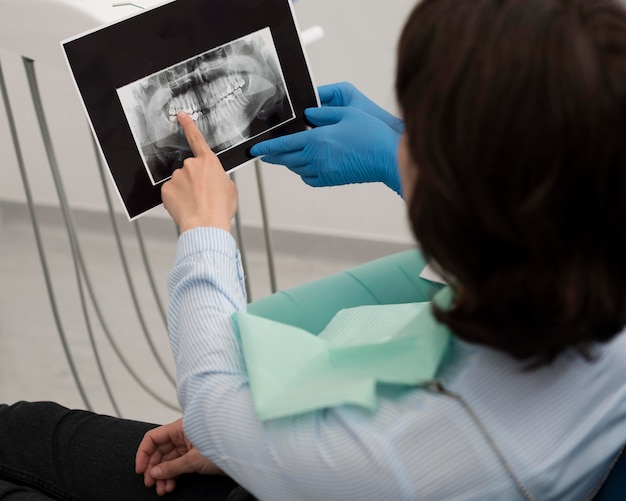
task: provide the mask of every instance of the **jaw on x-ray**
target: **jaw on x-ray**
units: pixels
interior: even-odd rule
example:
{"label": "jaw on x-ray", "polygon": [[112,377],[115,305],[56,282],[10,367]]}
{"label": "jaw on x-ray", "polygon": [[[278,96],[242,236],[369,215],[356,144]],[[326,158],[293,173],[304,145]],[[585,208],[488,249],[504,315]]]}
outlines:
{"label": "jaw on x-ray", "polygon": [[137,143],[140,148],[152,180],[155,184],[168,178],[190,152],[188,145],[176,118],[178,111],[185,111],[193,118],[214,152],[218,153],[238,144],[293,117],[293,111],[290,104],[285,104],[286,88],[269,28],[268,28],[204,53],[119,89],[118,94]]}

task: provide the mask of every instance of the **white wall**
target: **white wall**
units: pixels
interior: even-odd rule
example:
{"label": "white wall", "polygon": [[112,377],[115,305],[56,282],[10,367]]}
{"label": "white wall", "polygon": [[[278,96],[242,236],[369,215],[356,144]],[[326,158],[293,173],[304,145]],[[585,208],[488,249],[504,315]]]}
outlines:
{"label": "white wall", "polygon": [[[416,0],[392,0],[387,2],[367,0],[298,0],[294,7],[301,30],[320,24],[324,29],[326,37],[307,48],[307,52],[313,76],[317,85],[345,80],[353,83],[374,100],[390,111],[394,111],[393,82],[396,43],[403,22]],[[359,185],[331,188],[311,188],[282,166],[263,165],[262,170],[272,228],[323,234],[340,235],[403,243],[412,241],[404,218],[404,204],[396,194],[381,185]],[[52,58],[48,64],[38,64],[37,71],[66,191],[72,207],[102,210],[106,207],[83,112],[68,72]],[[59,204],[37,128],[20,59],[13,51],[15,47],[0,50],[0,59],[16,117],[24,155],[36,202],[42,204]],[[2,180],[0,184],[0,200],[24,201],[24,192],[3,108],[0,100],[0,143]],[[260,226],[261,222],[254,169],[251,163],[237,171],[241,215],[244,225]],[[3,18],[3,7],[27,0],[0,0],[0,18]],[[0,37],[0,47],[9,47],[4,28]],[[164,217],[164,211],[160,209],[149,214]],[[54,14],[48,14],[48,22],[55,25]],[[43,44],[56,50],[53,41]],[[54,3],[49,0],[38,0],[39,3]],[[143,5],[156,3],[148,0]],[[116,200],[117,207],[121,210],[121,204]]]}

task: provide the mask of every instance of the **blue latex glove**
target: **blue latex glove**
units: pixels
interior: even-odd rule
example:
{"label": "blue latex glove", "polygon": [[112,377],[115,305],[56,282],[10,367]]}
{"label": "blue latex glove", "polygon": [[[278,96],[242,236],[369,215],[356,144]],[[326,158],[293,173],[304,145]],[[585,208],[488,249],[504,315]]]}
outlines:
{"label": "blue latex glove", "polygon": [[404,131],[404,123],[400,118],[396,117],[382,108],[372,101],[362,93],[353,85],[344,81],[343,83],[331,84],[318,87],[318,93],[322,106],[351,106],[359,109],[383,121],[401,135]]}
{"label": "blue latex glove", "polygon": [[396,158],[398,144],[402,128],[402,121],[379,107],[349,84],[334,84],[320,87],[318,90],[323,107],[305,109],[306,118],[317,128],[258,143],[250,150],[253,155],[262,156],[265,162],[284,165],[301,177],[305,183],[316,187],[371,182],[382,182],[401,195],[401,190]]}

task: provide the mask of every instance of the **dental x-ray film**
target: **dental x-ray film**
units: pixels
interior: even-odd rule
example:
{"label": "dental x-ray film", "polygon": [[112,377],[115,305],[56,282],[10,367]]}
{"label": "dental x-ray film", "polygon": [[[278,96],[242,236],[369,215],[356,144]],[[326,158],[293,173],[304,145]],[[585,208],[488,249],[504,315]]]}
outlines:
{"label": "dental x-ray film", "polygon": [[303,110],[320,104],[300,40],[290,0],[176,0],[62,42],[66,57],[89,119],[91,127],[130,221],[161,204],[160,187],[192,153],[175,116],[181,109],[192,117],[227,171],[237,168],[253,158],[248,151],[255,142],[307,129]]}

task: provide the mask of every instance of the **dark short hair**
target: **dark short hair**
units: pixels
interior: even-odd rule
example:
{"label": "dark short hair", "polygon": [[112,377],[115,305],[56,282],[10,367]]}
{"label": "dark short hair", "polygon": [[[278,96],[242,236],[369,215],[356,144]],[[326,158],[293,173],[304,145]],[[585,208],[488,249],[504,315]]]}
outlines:
{"label": "dark short hair", "polygon": [[435,316],[463,340],[490,346],[537,365],[548,363],[571,348],[589,356],[592,344],[609,340],[626,325],[626,11],[616,0],[422,0],[411,13],[399,41],[396,86],[397,97],[404,117],[409,153],[418,175],[408,210],[412,229],[426,256],[432,257],[457,288],[454,306],[445,311],[435,307]]}

